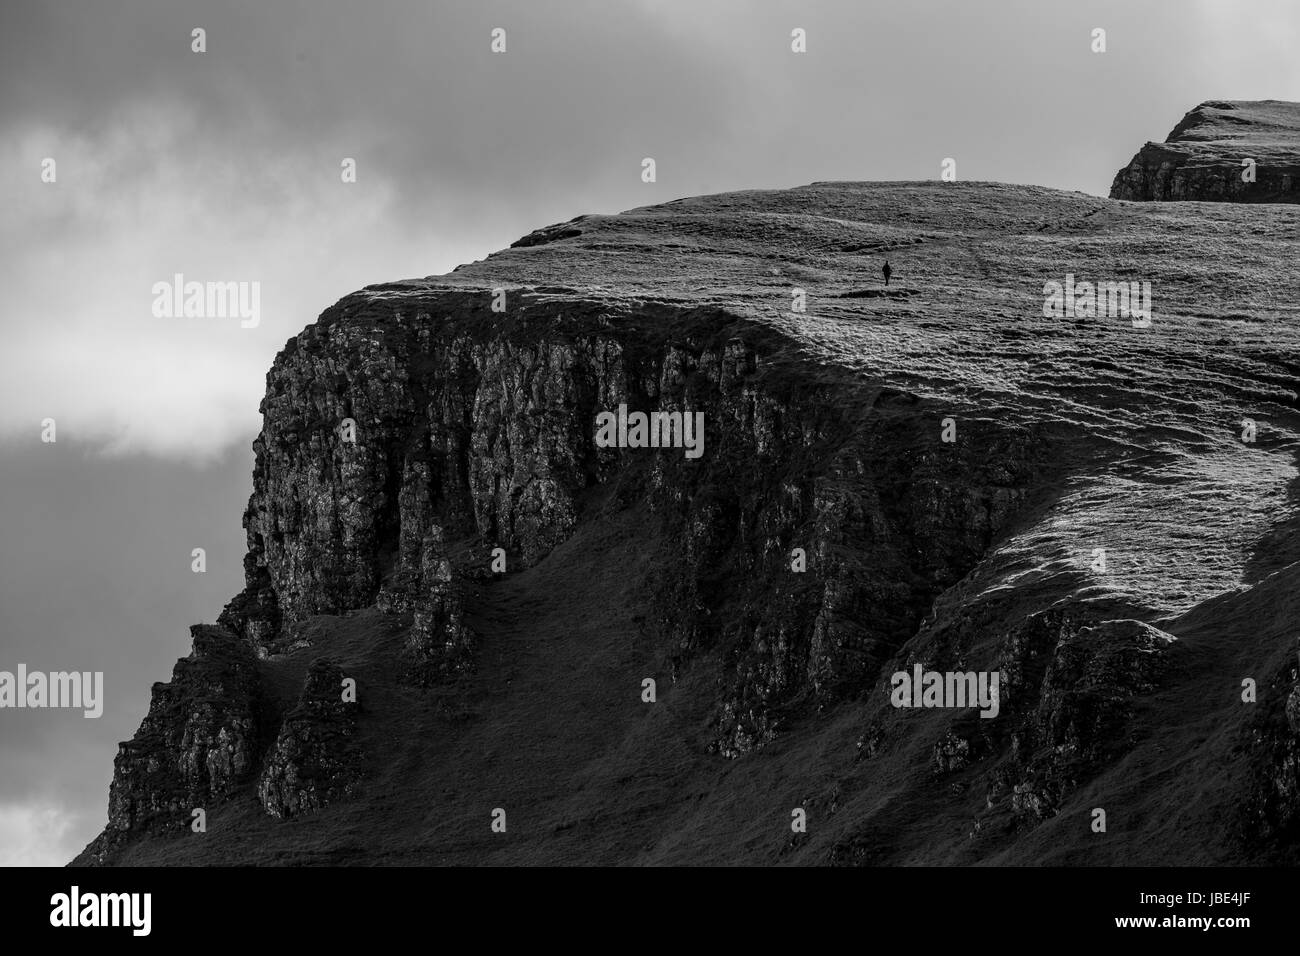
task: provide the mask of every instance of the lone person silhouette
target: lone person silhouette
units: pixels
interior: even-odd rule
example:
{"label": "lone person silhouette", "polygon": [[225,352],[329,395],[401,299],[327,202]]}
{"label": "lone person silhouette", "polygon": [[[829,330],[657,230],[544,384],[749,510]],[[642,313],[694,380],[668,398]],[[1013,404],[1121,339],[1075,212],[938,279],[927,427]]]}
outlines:
{"label": "lone person silhouette", "polygon": [[885,281],[885,285],[888,286],[892,272],[892,270],[889,264],[888,260],[886,260],[882,269]]}

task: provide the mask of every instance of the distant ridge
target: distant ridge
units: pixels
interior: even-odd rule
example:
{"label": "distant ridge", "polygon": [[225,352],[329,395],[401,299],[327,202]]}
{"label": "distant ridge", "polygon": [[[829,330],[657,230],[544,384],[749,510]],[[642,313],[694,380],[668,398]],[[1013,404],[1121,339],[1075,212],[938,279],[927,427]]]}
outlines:
{"label": "distant ridge", "polygon": [[[1139,201],[1202,201],[1256,203],[1300,203],[1300,103],[1275,100],[1253,101],[1213,101],[1202,103],[1183,117],[1163,143],[1148,142],[1115,177],[1109,198]],[[1254,160],[1253,182],[1248,174],[1245,160]]]}

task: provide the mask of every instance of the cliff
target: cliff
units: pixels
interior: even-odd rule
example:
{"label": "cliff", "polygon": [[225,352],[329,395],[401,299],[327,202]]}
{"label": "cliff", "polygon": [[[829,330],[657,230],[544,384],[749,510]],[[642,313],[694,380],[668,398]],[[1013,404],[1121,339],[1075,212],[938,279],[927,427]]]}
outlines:
{"label": "cliff", "polygon": [[[1225,862],[1285,857],[1300,826],[1295,638],[1297,373],[1296,220],[1289,206],[1142,206],[1034,187],[971,183],[817,183],[802,188],[705,196],[552,226],[448,275],[373,286],[340,300],[285,346],[268,375],[247,528],[246,586],[154,695],[148,718],[117,756],[108,827],[78,863]],[[915,666],[1004,674],[1000,714],[891,706],[890,674]],[[1067,279],[1151,282],[1154,315],[1148,325],[1109,315],[1044,316],[1044,284]],[[620,408],[703,413],[703,450],[602,446],[596,417]],[[807,809],[808,833],[791,832],[793,807]],[[1095,807],[1110,815],[1107,835],[1089,829]],[[1244,677],[1258,681],[1259,702],[1242,703]],[[504,835],[488,827],[498,807],[510,820]],[[207,832],[192,831],[193,809],[205,809]],[[895,267],[888,289],[878,277],[884,257]]]}
{"label": "cliff", "polygon": [[[1171,132],[1164,143],[1148,142],[1114,178],[1110,198],[1143,201],[1204,201],[1258,203],[1300,203],[1300,103],[1268,100],[1264,101],[1212,101],[1201,104],[1186,115]],[[1248,171],[1245,160],[1254,160],[1254,168]]]}

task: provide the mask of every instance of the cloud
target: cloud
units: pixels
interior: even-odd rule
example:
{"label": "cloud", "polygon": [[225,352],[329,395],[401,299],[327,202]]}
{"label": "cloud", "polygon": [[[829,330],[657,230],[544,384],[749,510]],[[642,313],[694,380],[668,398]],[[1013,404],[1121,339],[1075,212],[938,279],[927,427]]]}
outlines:
{"label": "cloud", "polygon": [[56,804],[44,802],[0,804],[0,867],[65,866],[83,847],[70,837],[76,828],[77,816]]}
{"label": "cloud", "polygon": [[[644,42],[653,25],[595,4],[569,6],[569,16],[594,31],[590,36],[559,28],[533,4],[505,3],[486,15],[455,6],[384,2],[363,14],[347,6],[310,6],[311,17],[286,5],[188,5],[138,2],[110,11],[101,4],[8,8],[0,49],[0,168],[19,172],[0,178],[0,243],[13,253],[0,260],[0,281],[6,290],[0,316],[0,440],[37,449],[43,418],[55,418],[60,439],[112,455],[135,453],[207,462],[255,434],[265,373],[277,351],[334,300],[366,284],[445,272],[505,245],[538,226],[591,209],[588,203],[642,204],[638,164],[649,146],[705,137],[724,128],[727,78],[711,78],[712,94],[684,110],[689,88],[711,80],[705,63]],[[154,318],[151,288],[180,272],[188,281],[260,283],[263,319],[256,329],[241,328],[238,319]],[[487,40],[496,21],[511,30],[510,54],[492,59]],[[189,29],[200,22],[208,31],[208,53],[190,51]],[[343,158],[356,159],[357,183],[340,181]],[[41,163],[56,161],[57,182],[41,182]],[[627,83],[592,83],[612,73]]]}
{"label": "cloud", "polygon": [[[80,441],[113,455],[135,451],[208,461],[234,442],[247,442],[258,426],[257,407],[266,370],[276,352],[333,299],[404,266],[408,274],[425,272],[429,261],[454,257],[434,243],[416,246],[392,214],[393,192],[382,183],[345,195],[334,164],[314,179],[301,174],[314,163],[300,149],[276,156],[256,149],[238,153],[192,146],[209,135],[187,104],[161,99],[120,108],[112,126],[84,133],[50,124],[26,125],[0,148],[0,163],[36,171],[44,155],[56,156],[58,182],[7,186],[2,198],[13,213],[0,221],[0,241],[15,253],[5,264],[5,349],[0,354],[0,436],[35,446],[44,417],[56,419],[60,440]],[[239,318],[156,318],[152,312],[154,282],[170,282],[177,272],[190,280],[259,282],[263,321],[255,328],[242,328]],[[402,257],[389,243],[422,253]],[[377,232],[388,236],[389,244],[369,241]]]}

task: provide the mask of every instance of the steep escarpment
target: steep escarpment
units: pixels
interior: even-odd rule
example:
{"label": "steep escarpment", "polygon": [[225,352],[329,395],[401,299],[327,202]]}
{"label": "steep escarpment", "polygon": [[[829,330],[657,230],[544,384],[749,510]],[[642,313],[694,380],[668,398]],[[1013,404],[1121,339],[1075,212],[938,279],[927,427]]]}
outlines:
{"label": "steep escarpment", "polygon": [[[372,286],[340,301],[286,345],[268,375],[246,530],[245,586],[156,696],[148,719],[118,756],[109,826],[80,862],[956,862],[1241,860],[1246,852],[1282,855],[1293,818],[1294,745],[1287,714],[1295,658],[1274,599],[1295,576],[1296,305],[1278,293],[1300,277],[1290,250],[1300,227],[1289,207],[1140,206],[1035,188],[977,184],[833,184],[707,197],[564,223],[446,276]],[[914,668],[1000,674],[999,712],[894,706],[890,676]],[[1068,319],[1044,313],[1044,283],[1066,277],[1153,283],[1152,322],[1082,310]],[[703,415],[699,443],[600,440],[602,414]],[[873,276],[885,253],[896,269],[887,296]],[[493,809],[508,813],[508,838],[488,828]],[[796,805],[813,821],[806,834],[789,829]],[[1258,700],[1241,699],[1241,678],[1255,675]],[[1099,806],[1112,821],[1104,836],[1089,826]],[[210,821],[202,835],[187,826],[200,805]],[[1225,814],[1238,824],[1190,839]]]}
{"label": "steep escarpment", "polygon": [[1116,176],[1110,192],[1111,198],[1141,201],[1203,201],[1257,203],[1300,203],[1300,103],[1269,100],[1265,101],[1212,101],[1200,104],[1179,122],[1163,143],[1148,142]]}
{"label": "steep escarpment", "polygon": [[[647,302],[581,316],[571,304],[520,292],[505,319],[490,310],[491,296],[468,294],[412,299],[398,312],[365,296],[344,301],[288,346],[269,377],[252,497],[246,516],[251,559],[248,588],[220,619],[266,656],[294,643],[296,620],[376,604],[389,611],[413,610],[420,644],[413,666],[450,672],[471,667],[471,637],[459,620],[443,540],[476,541],[484,573],[492,549],[501,549],[500,567],[531,566],[574,532],[588,490],[617,479],[657,514],[680,545],[681,559],[662,584],[663,632],[680,657],[725,641],[738,647],[740,676],[723,704],[721,749],[740,753],[772,734],[774,708],[799,695],[833,696],[869,677],[912,631],[933,598],[968,572],[1044,471],[1050,444],[1026,426],[971,423],[972,441],[941,455],[936,449],[942,417],[915,397],[882,389],[859,393],[842,382],[816,383],[814,370],[788,358],[772,363],[784,344],[774,335],[721,313]],[[671,449],[621,450],[596,447],[594,422],[601,411],[620,407],[704,414],[703,453],[696,459]],[[649,337],[628,331],[634,321],[659,327]],[[797,548],[808,573],[791,574]]]}
{"label": "steep escarpment", "polygon": [[190,824],[194,813],[224,798],[247,779],[257,764],[262,723],[261,684],[251,649],[217,627],[197,626],[190,629],[194,647],[189,657],[176,662],[171,682],[155,684],[149,711],[132,741],[121,744],[115,763],[115,773],[110,792],[108,829],[82,854],[91,862],[104,862],[131,834],[181,829]]}

